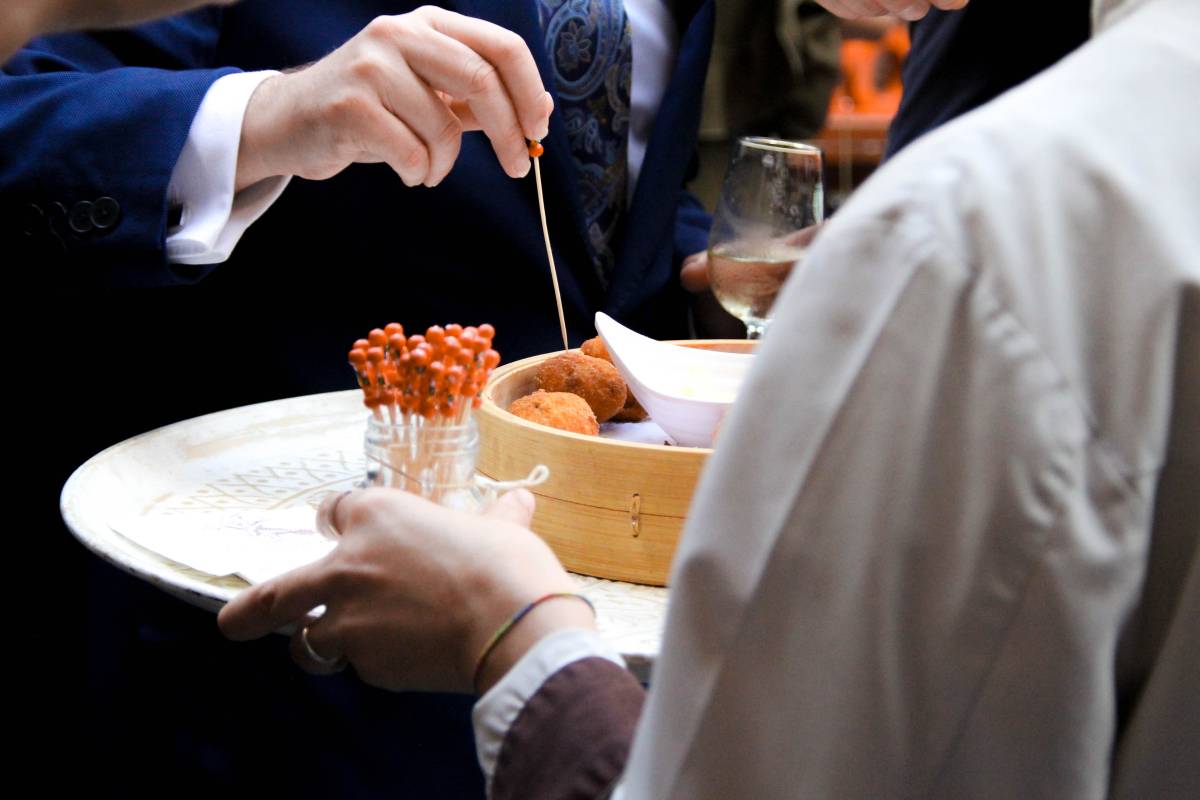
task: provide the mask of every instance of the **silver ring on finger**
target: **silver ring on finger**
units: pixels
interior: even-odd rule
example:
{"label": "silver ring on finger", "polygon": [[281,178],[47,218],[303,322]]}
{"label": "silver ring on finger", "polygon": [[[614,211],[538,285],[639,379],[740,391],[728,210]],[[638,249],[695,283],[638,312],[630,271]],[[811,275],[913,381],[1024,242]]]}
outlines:
{"label": "silver ring on finger", "polygon": [[305,625],[301,630],[300,637],[300,642],[306,656],[315,663],[323,668],[335,671],[339,671],[345,667],[347,662],[344,656],[330,658],[320,655],[312,646],[309,640],[309,626]]}
{"label": "silver ring on finger", "polygon": [[342,534],[334,522],[336,508],[347,495],[351,494],[353,490],[346,490],[324,500],[318,508],[315,525],[317,532],[329,539],[340,540]]}

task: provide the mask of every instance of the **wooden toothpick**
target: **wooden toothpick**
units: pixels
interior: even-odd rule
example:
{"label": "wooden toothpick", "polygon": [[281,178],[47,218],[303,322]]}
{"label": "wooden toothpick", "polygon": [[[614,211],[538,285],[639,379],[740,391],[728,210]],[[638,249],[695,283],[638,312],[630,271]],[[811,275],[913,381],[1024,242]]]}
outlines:
{"label": "wooden toothpick", "polygon": [[541,221],[545,244],[555,296],[557,311],[564,350],[569,349],[568,336],[556,267],[549,234],[544,199],[542,179],[540,169],[540,156],[543,151],[542,145],[534,140],[529,146],[534,168],[538,202]]}

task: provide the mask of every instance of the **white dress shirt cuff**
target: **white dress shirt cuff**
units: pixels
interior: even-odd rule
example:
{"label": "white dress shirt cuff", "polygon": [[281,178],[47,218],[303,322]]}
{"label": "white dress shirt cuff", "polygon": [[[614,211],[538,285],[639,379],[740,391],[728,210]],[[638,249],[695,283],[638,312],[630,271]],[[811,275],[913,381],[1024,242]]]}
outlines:
{"label": "white dress shirt cuff", "polygon": [[492,777],[505,736],[527,701],[534,695],[548,678],[572,662],[591,657],[605,658],[623,667],[625,663],[618,652],[594,631],[582,629],[568,629],[553,633],[542,639],[521,658],[512,669],[477,702],[472,713],[478,758],[490,793]]}
{"label": "white dress shirt cuff", "polygon": [[227,259],[245,231],[275,202],[290,181],[290,175],[261,181],[239,192],[234,191],[242,122],[252,94],[264,80],[279,73],[272,71],[228,74],[215,81],[206,94],[195,117],[168,187],[170,205],[181,207],[180,224],[168,231],[166,242],[167,257],[171,263],[196,265],[219,263]]}

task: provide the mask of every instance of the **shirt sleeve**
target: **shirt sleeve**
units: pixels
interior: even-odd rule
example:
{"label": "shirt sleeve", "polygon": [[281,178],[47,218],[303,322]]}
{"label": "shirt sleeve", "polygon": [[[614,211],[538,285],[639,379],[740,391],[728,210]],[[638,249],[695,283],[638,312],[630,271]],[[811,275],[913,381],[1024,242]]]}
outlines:
{"label": "shirt sleeve", "polygon": [[281,176],[262,181],[239,192],[235,192],[236,170],[243,118],[252,95],[263,81],[279,73],[273,71],[228,74],[214,82],[202,101],[170,180],[167,193],[172,206],[180,208],[180,223],[168,231],[165,245],[170,263],[193,265],[214,264],[227,260],[243,234],[280,196],[290,180],[290,176]]}
{"label": "shirt sleeve", "polygon": [[[640,708],[641,686],[625,668],[624,662],[615,649],[594,632],[578,629],[559,631],[544,638],[524,655],[521,659],[475,706],[473,717],[478,757],[488,785],[489,795],[493,797],[494,780],[504,753],[505,775],[499,779],[502,786],[522,783],[523,779],[513,778],[514,767],[522,771],[521,743],[512,741],[509,735],[518,719],[524,717],[520,739],[525,740],[531,727],[549,729],[565,721],[554,714],[538,714],[535,719],[525,713],[532,699],[540,696],[544,707],[547,694],[555,694],[554,689],[572,676],[565,668],[586,661],[590,664],[584,671],[617,677],[626,694],[636,694]],[[626,748],[633,732],[631,724],[625,738]],[[554,738],[547,734],[538,734],[535,738]]]}

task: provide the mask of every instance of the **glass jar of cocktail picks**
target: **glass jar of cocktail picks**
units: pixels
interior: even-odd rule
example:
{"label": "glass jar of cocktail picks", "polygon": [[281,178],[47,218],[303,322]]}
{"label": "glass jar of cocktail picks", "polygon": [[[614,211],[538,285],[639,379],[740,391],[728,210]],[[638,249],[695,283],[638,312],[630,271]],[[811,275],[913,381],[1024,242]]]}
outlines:
{"label": "glass jar of cocktail picks", "polygon": [[476,481],[475,466],[479,448],[479,432],[474,418],[468,417],[462,424],[427,424],[424,417],[411,418],[396,424],[371,416],[369,420],[364,442],[367,464],[366,485],[396,488],[411,492],[446,506],[473,511],[479,510],[484,503],[482,488]]}
{"label": "glass jar of cocktail picks", "polygon": [[481,510],[504,490],[541,483],[548,473],[542,466],[521,482],[498,483],[474,474],[479,447],[479,430],[471,412],[480,404],[479,395],[501,357],[491,346],[495,331],[491,325],[430,327],[424,335],[405,336],[403,326],[393,322],[384,328],[372,330],[366,339],[356,341],[348,357],[364,395],[364,404],[371,410],[365,438],[367,469],[364,485],[402,489],[450,507],[473,511]]}

